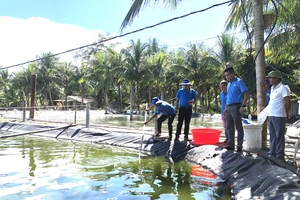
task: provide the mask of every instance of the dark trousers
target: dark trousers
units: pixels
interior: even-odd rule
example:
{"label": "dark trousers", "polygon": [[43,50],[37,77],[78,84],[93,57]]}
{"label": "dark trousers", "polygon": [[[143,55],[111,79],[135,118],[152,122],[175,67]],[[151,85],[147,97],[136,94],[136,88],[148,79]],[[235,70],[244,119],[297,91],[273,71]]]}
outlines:
{"label": "dark trousers", "polygon": [[269,116],[268,119],[268,125],[270,137],[270,148],[269,155],[277,156],[278,157],[282,157],[286,154],[284,153],[285,149],[285,137],[286,117],[279,117]]}
{"label": "dark trousers", "polygon": [[181,134],[182,124],[183,126],[183,121],[185,121],[184,134],[187,139],[189,132],[189,130],[190,122],[192,114],[192,107],[179,107],[178,120],[177,128],[176,133],[176,138],[179,138],[179,135]]}
{"label": "dark trousers", "polygon": [[171,114],[173,115],[162,115],[157,119],[157,123],[158,133],[159,133],[163,132],[161,130],[162,126],[162,122],[166,120],[167,118],[168,120],[168,126],[169,136],[171,139],[172,135],[172,130],[173,128],[172,124],[174,120],[175,116],[175,114]]}
{"label": "dark trousers", "polygon": [[226,126],[228,131],[229,137],[229,139],[228,146],[234,148],[235,142],[235,129],[237,129],[238,134],[237,141],[238,145],[237,143],[238,148],[242,148],[244,137],[244,132],[242,124],[242,117],[239,111],[241,104],[237,104],[230,106],[226,105],[226,122],[227,122]]}

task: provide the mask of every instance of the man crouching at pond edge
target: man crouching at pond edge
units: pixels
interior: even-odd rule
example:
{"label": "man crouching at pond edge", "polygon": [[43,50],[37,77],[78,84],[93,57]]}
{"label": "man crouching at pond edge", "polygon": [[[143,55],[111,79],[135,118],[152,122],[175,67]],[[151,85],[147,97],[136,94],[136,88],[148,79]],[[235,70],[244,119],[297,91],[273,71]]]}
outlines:
{"label": "man crouching at pond edge", "polygon": [[227,99],[226,104],[225,111],[226,120],[227,124],[226,124],[229,135],[229,140],[227,148],[229,150],[234,150],[235,140],[235,127],[238,131],[237,144],[237,151],[240,152],[242,151],[244,135],[244,132],[242,124],[242,116],[244,113],[244,109],[245,105],[249,99],[249,92],[243,80],[235,76],[234,68],[229,67],[224,70],[225,76],[228,82],[227,89]]}
{"label": "man crouching at pond edge", "polygon": [[145,125],[150,121],[155,118],[158,114],[162,114],[161,115],[157,120],[157,128],[158,134],[157,132],[156,136],[161,136],[162,128],[162,122],[168,119],[168,126],[169,136],[168,141],[171,141],[172,137],[172,131],[173,127],[172,124],[176,114],[175,108],[170,104],[166,102],[161,100],[157,97],[153,97],[155,98],[152,98],[152,105],[147,111],[153,107],[154,106],[158,107],[157,108],[153,116],[148,120],[144,122]]}

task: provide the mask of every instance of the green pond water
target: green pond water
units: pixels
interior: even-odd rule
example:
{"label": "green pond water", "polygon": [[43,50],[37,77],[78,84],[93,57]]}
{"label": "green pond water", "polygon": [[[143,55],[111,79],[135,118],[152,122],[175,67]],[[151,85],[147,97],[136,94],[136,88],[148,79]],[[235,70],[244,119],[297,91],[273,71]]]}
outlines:
{"label": "green pond water", "polygon": [[53,199],[57,200],[66,199],[74,200],[81,199],[96,199],[111,200],[118,199],[123,200],[172,199],[180,199],[184,200],[195,199],[231,199],[230,189],[221,181],[217,179],[210,179],[199,176],[192,175],[192,168],[194,164],[184,161],[174,164],[168,163],[166,159],[161,157],[156,157],[144,156],[139,160],[138,152],[129,149],[83,143],[76,143],[69,141],[56,140],[47,138],[40,138],[28,136],[9,138],[0,140],[0,200],[16,200],[20,199],[28,200]]}

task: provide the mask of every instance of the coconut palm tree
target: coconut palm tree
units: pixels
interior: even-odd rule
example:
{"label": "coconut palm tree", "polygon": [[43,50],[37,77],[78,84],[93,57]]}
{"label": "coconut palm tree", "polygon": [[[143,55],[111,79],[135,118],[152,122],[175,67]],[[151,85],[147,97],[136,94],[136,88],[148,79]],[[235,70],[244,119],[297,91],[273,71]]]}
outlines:
{"label": "coconut palm tree", "polygon": [[[169,62],[168,54],[164,53],[165,52],[160,51],[151,56],[147,59],[147,65],[152,76],[151,75],[151,80],[153,80],[149,82],[149,86],[154,85],[155,93],[159,91],[160,92],[160,96],[162,100],[165,100],[165,91],[164,87],[166,84],[166,76],[165,71]],[[149,93],[149,98],[152,96],[151,93]],[[148,91],[149,92],[151,92],[150,88]],[[149,99],[149,100],[150,103],[150,99]]]}
{"label": "coconut palm tree", "polygon": [[9,74],[7,69],[5,70],[0,70],[0,79],[1,99],[2,97],[1,103],[3,106],[7,106],[9,107],[12,101],[11,95],[9,94],[12,86],[11,79],[11,75]]}
{"label": "coconut palm tree", "polygon": [[142,43],[139,38],[136,42],[132,40],[130,40],[129,45],[123,52],[125,57],[125,67],[126,69],[124,73],[125,73],[125,77],[129,80],[130,80],[130,84],[131,86],[136,88],[136,102],[138,112],[140,109],[140,84],[145,74],[149,73],[149,70],[145,68],[146,54],[145,52],[147,45],[146,43]]}
{"label": "coconut palm tree", "polygon": [[30,64],[27,68],[23,68],[21,71],[14,73],[13,74],[12,85],[14,89],[15,91],[16,89],[17,98],[16,98],[19,104],[21,102],[26,102],[26,105],[30,105],[28,103],[29,98],[30,98],[32,82],[32,75],[35,71],[35,66],[34,64]]}
{"label": "coconut palm tree", "polygon": [[64,63],[59,63],[59,68],[58,66],[56,73],[58,78],[58,83],[62,88],[63,91],[62,92],[64,95],[65,102],[64,105],[64,109],[68,110],[68,105],[67,96],[70,95],[71,91],[70,83],[71,83],[72,76],[75,70],[75,66],[70,62],[62,62]]}
{"label": "coconut palm tree", "polygon": [[233,63],[234,59],[234,54],[235,54],[234,50],[235,40],[234,36],[230,36],[230,35],[226,33],[222,33],[221,36],[218,36],[218,51],[216,54],[219,60],[222,64],[224,66],[228,63]]}
{"label": "coconut palm tree", "polygon": [[127,26],[131,24],[136,16],[138,16],[139,13],[143,6],[145,7],[151,3],[162,2],[165,4],[166,4],[170,5],[172,9],[177,7],[178,3],[183,0],[159,0],[152,0],[154,1],[148,0],[132,0],[132,3],[130,8],[123,21],[121,25],[121,31]]}
{"label": "coconut palm tree", "polygon": [[52,99],[53,94],[54,94],[58,95],[58,91],[59,87],[57,85],[55,80],[57,79],[56,73],[59,59],[58,58],[53,56],[52,53],[48,52],[50,53],[44,53],[40,56],[37,57],[41,59],[37,62],[38,70],[37,83],[37,85],[40,89],[40,90],[45,96],[48,102],[48,105],[53,106],[53,97]]}
{"label": "coconut palm tree", "polygon": [[[276,32],[271,37],[268,43],[270,52],[267,54],[269,55],[268,60],[279,63],[285,63],[289,62],[290,63],[299,60],[300,54],[298,50],[300,46],[299,42],[300,34],[300,29],[299,24],[300,20],[299,11],[300,2],[295,0],[286,1],[288,0],[284,0],[279,3],[278,9],[278,18],[276,26]],[[277,10],[273,9],[269,11],[269,15],[275,15]]]}
{"label": "coconut palm tree", "polygon": [[92,93],[93,91],[93,87],[91,84],[90,78],[92,70],[90,65],[87,63],[82,62],[80,67],[76,66],[75,67],[74,73],[73,75],[73,79],[71,82],[70,87],[73,88],[73,92],[75,95],[79,95],[81,98],[81,106],[83,106],[83,99],[88,96],[88,94]]}
{"label": "coconut palm tree", "polygon": [[107,51],[107,60],[110,66],[110,73],[112,74],[113,84],[117,87],[118,93],[118,100],[120,104],[120,110],[124,109],[123,108],[122,92],[121,91],[122,84],[126,83],[125,82],[125,78],[124,76],[125,66],[124,55],[121,53],[119,53],[110,48],[108,48]]}

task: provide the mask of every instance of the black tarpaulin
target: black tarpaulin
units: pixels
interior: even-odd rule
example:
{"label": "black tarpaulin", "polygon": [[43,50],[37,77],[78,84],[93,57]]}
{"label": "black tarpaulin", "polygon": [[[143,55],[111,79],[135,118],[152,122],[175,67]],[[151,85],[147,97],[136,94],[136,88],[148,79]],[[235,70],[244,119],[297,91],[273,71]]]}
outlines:
{"label": "black tarpaulin", "polygon": [[37,130],[45,130],[45,132],[31,134],[34,136],[54,138],[59,139],[89,142],[99,144],[113,145],[123,147],[139,150],[141,148],[144,153],[148,153],[159,156],[164,156],[171,161],[179,161],[184,159],[193,163],[198,164],[212,172],[227,183],[231,187],[236,199],[300,199],[300,178],[294,173],[289,170],[273,164],[270,160],[256,155],[257,154],[237,153],[232,151],[228,151],[217,145],[205,145],[196,147],[187,142],[154,142],[151,135],[145,135],[141,146],[142,138],[142,133],[135,133],[116,131],[112,131],[108,129],[98,128],[70,127],[71,128],[48,131],[51,128],[57,127],[60,125],[48,125],[20,123],[2,122],[0,124],[1,136],[9,134],[14,134]]}

